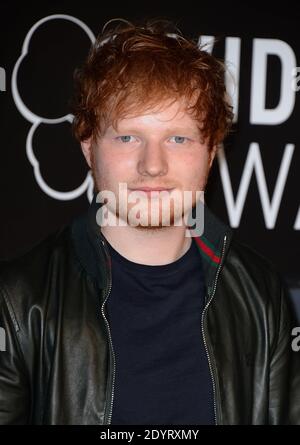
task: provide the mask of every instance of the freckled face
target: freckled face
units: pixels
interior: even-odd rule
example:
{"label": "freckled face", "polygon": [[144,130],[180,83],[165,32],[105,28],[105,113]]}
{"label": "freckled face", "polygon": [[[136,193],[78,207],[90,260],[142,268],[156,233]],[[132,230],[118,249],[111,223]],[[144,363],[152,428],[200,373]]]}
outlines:
{"label": "freckled face", "polygon": [[[92,170],[97,191],[109,190],[115,194],[117,206],[117,216],[128,223],[128,216],[135,203],[128,203],[128,195],[119,197],[119,183],[126,183],[129,193],[134,190],[136,194],[140,196],[141,212],[159,211],[159,228],[170,218],[171,224],[183,215],[182,207],[183,191],[189,191],[192,195],[192,202],[189,207],[193,207],[196,202],[196,191],[204,191],[209,173],[215,153],[215,149],[209,152],[207,144],[201,136],[196,120],[186,110],[179,101],[137,116],[119,119],[117,123],[117,128],[108,127],[103,135],[94,144],[89,140],[82,142],[82,149],[88,163]],[[166,199],[172,196],[174,200],[174,205],[169,206],[163,206],[163,198],[155,196],[146,188],[166,189]],[[118,212],[120,200],[126,200],[127,210]],[[185,203],[184,212],[188,210]],[[146,190],[143,194],[140,189]],[[159,198],[159,206],[156,205]]]}

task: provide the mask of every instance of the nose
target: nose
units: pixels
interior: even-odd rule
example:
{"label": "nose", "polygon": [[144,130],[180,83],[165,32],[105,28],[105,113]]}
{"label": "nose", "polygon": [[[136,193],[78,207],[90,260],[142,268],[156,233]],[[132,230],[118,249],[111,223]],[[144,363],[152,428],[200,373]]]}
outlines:
{"label": "nose", "polygon": [[137,169],[139,174],[145,176],[163,176],[167,174],[168,170],[168,165],[165,153],[164,154],[163,147],[159,144],[154,142],[145,144],[145,145],[141,151],[140,157],[138,161]]}

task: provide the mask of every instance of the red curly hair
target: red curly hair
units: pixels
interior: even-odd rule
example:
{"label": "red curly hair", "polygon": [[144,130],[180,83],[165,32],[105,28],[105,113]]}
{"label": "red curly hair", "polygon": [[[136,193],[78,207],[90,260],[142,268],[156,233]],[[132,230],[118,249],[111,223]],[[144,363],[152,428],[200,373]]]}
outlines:
{"label": "red curly hair", "polygon": [[232,109],[225,87],[225,64],[198,46],[197,42],[186,38],[169,22],[159,20],[149,21],[141,25],[136,25],[121,19],[113,28],[105,27],[94,43],[83,66],[74,72],[75,88],[72,110],[74,116],[73,131],[76,138],[80,141],[99,136],[110,125],[115,126],[117,119],[139,112],[148,110],[166,101],[185,99],[189,105],[188,110],[199,123],[199,127],[210,148],[222,141],[230,129],[233,116]]}

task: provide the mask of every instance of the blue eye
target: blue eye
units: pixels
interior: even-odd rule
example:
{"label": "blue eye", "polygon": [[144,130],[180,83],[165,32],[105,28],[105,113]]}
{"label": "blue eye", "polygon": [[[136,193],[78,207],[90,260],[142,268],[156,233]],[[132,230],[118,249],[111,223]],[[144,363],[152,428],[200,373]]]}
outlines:
{"label": "blue eye", "polygon": [[116,139],[119,139],[121,142],[126,143],[131,142],[131,140],[132,136],[128,135],[123,135],[125,136],[120,136]]}
{"label": "blue eye", "polygon": [[175,143],[178,144],[183,144],[186,140],[187,138],[186,137],[178,136],[174,136],[170,139],[174,139]]}

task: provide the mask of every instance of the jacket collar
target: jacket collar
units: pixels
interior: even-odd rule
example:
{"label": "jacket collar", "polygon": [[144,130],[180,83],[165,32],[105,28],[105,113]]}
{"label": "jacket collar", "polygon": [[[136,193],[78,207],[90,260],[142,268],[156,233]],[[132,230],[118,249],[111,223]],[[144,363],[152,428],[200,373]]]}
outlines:
{"label": "jacket collar", "polygon": [[208,296],[210,296],[213,291],[214,284],[218,270],[221,266],[226,256],[232,239],[233,233],[231,228],[220,220],[209,208],[206,203],[202,204],[204,217],[203,235],[193,237],[193,239],[196,244],[201,255]]}
{"label": "jacket collar", "polygon": [[[96,195],[95,193],[92,202],[87,212],[83,215],[73,221],[71,230],[75,249],[79,260],[86,271],[97,287],[102,289],[106,286],[107,276],[107,267],[111,267],[110,258],[105,254],[105,250],[106,241],[101,232],[96,220],[96,214],[100,207],[96,200]],[[199,252],[202,258],[204,273],[208,297],[213,290],[216,275],[221,263],[226,255],[233,235],[232,230],[218,218],[216,217],[206,204],[203,204],[204,220],[204,229],[201,236],[193,236],[192,241],[196,243]],[[226,247],[224,242],[226,237]]]}

